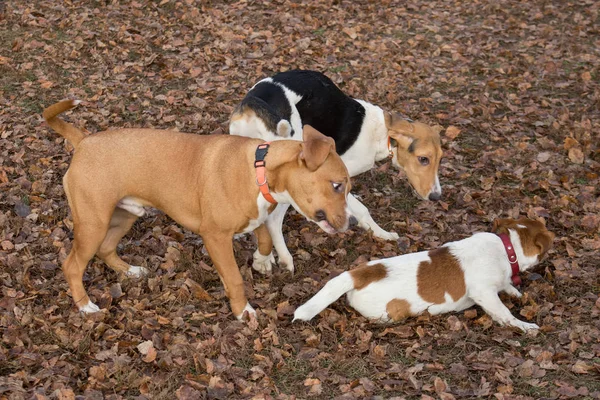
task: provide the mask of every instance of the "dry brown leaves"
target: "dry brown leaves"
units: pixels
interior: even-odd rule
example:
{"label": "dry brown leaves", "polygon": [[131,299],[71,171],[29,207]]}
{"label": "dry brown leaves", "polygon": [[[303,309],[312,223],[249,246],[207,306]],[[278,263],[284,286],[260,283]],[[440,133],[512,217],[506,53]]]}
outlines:
{"label": "dry brown leaves", "polygon": [[[210,2],[187,0],[89,2],[0,1],[0,126],[0,399],[239,398],[454,398],[600,398],[599,178],[600,82],[598,3],[590,0],[543,2],[366,2],[338,1]],[[97,260],[88,267],[84,284],[104,312],[84,318],[75,311],[59,266],[70,248],[72,225],[60,180],[70,162],[70,149],[41,123],[40,110],[53,102],[69,96],[85,100],[68,118],[93,133],[111,126],[161,127],[201,134],[226,133],[229,112],[256,81],[275,72],[300,67],[324,71],[350,95],[446,128],[441,175],[445,195],[441,203],[417,202],[405,180],[385,164],[355,180],[355,189],[384,227],[402,234],[398,244],[377,241],[361,230],[327,237],[294,213],[286,219],[285,234],[298,268],[294,278],[279,270],[271,277],[256,276],[248,268],[255,245],[250,237],[234,242],[251,301],[261,309],[257,321],[242,324],[231,317],[221,285],[200,240],[156,211],[138,223],[119,249],[131,264],[147,266],[152,272],[148,280],[138,281],[118,277]],[[294,308],[315,293],[331,276],[366,260],[426,249],[487,229],[496,216],[542,216],[557,235],[555,248],[537,271],[526,276],[523,300],[505,299],[513,314],[540,324],[539,333],[526,335],[499,326],[477,308],[456,315],[422,316],[388,328],[371,324],[339,301],[309,324],[290,322]]]}

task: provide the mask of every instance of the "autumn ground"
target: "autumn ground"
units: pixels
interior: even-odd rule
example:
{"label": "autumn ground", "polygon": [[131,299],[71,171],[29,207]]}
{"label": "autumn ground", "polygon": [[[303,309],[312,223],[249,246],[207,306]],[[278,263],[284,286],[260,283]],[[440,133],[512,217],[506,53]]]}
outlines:
{"label": "autumn ground", "polygon": [[[367,398],[600,398],[600,317],[599,227],[600,32],[599,3],[591,0],[520,2],[490,0],[405,2],[313,1],[299,0],[222,2],[214,1],[16,1],[0,3],[0,399],[145,398]],[[285,234],[298,268],[294,277],[277,269],[272,277],[262,277],[248,268],[255,245],[249,236],[234,243],[251,302],[261,309],[257,324],[238,323],[231,315],[221,285],[199,237],[183,230],[158,211],[140,220],[122,244],[121,252],[132,264],[148,266],[152,275],[141,282],[120,277],[96,260],[88,267],[85,285],[104,311],[84,318],[74,309],[60,265],[70,247],[71,223],[61,179],[71,158],[69,146],[41,123],[42,108],[68,96],[85,102],[66,118],[94,133],[111,126],[161,127],[201,134],[225,133],[230,111],[257,80],[278,71],[299,67],[323,71],[350,94],[419,120],[444,125],[441,179],[445,195],[441,203],[419,202],[404,179],[386,163],[354,180],[355,190],[370,208],[377,222],[401,235],[398,243],[376,241],[363,230],[328,236],[293,213],[286,219]],[[494,324],[478,307],[456,315],[425,316],[387,327],[370,323],[339,301],[311,323],[291,323],[291,314],[333,275],[364,260],[426,249],[488,229],[495,216],[541,216],[556,235],[555,248],[535,272],[524,275],[523,301],[504,299],[514,315],[542,326],[528,335]]]}

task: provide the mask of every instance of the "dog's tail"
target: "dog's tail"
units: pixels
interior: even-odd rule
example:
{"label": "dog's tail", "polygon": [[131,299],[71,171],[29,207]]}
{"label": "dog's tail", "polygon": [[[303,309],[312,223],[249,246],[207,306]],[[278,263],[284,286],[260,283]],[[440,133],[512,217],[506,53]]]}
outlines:
{"label": "dog's tail", "polygon": [[315,295],[307,302],[295,310],[294,320],[301,320],[308,321],[318,314],[343,295],[351,290],[355,289],[354,282],[350,272],[346,271],[331,280]]}
{"label": "dog's tail", "polygon": [[43,116],[50,127],[70,142],[75,148],[85,136],[83,132],[71,124],[57,118],[58,115],[68,110],[73,108],[79,104],[81,100],[64,100],[47,107],[43,112]]}
{"label": "dog's tail", "polygon": [[[230,134],[257,138],[267,140],[273,140],[289,138],[293,135],[291,123],[286,119],[280,116],[278,112],[267,102],[260,98],[252,96],[247,96],[234,110],[230,119]],[[257,128],[257,124],[255,120],[260,120],[268,132],[262,132],[262,130]],[[271,135],[275,135],[274,139]]]}

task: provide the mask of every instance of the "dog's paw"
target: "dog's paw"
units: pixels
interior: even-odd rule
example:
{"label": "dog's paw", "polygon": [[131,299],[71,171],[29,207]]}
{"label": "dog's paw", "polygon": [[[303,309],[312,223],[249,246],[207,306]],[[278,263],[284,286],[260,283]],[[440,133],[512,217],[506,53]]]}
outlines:
{"label": "dog's paw", "polygon": [[304,321],[309,321],[316,316],[319,312],[319,310],[315,310],[315,308],[307,304],[305,304],[299,307],[298,307],[294,313],[294,317],[292,321],[293,322],[297,320]]}
{"label": "dog's paw", "polygon": [[100,311],[100,308],[90,300],[87,304],[79,308],[79,311],[84,314],[90,314],[95,313]]}
{"label": "dog's paw", "polygon": [[290,253],[289,255],[279,256],[279,259],[278,264],[281,268],[285,268],[287,270],[292,274],[293,274],[295,270],[294,261],[293,263],[293,258]]}
{"label": "dog's paw", "polygon": [[380,231],[375,231],[373,232],[373,236],[380,239],[392,241],[397,240],[400,238],[398,234],[394,232],[389,232],[382,230]]}
{"label": "dog's paw", "polygon": [[257,249],[253,255],[253,263],[252,268],[262,274],[270,274],[272,271],[272,266],[275,261],[275,259],[272,253],[270,253],[266,256],[261,254]]}
{"label": "dog's paw", "polygon": [[517,297],[515,298],[520,298],[522,297],[522,293],[517,290],[519,289],[517,289],[511,285],[505,289],[505,293],[506,293],[510,296]]}
{"label": "dog's paw", "polygon": [[247,303],[242,312],[238,315],[236,315],[236,319],[241,320],[243,320],[245,312],[246,313],[247,313],[249,319],[256,318],[256,312],[254,308],[248,303]]}
{"label": "dog's paw", "polygon": [[511,325],[520,329],[525,332],[529,331],[530,330],[539,329],[538,325],[534,323],[528,323],[523,321],[517,320],[510,324]]}
{"label": "dog's paw", "polygon": [[140,278],[146,276],[149,272],[147,268],[139,266],[130,266],[128,271],[126,273],[127,276],[135,278]]}

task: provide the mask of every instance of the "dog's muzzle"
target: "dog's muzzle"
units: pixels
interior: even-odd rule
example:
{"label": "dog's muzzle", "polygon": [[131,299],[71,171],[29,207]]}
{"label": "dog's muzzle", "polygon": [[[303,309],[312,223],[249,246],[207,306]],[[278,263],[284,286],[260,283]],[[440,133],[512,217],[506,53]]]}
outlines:
{"label": "dog's muzzle", "polygon": [[437,192],[431,192],[428,197],[429,200],[432,201],[439,201],[441,198],[441,193]]}
{"label": "dog's muzzle", "polygon": [[[315,221],[319,227],[327,233],[332,234],[338,232],[345,232],[348,228],[349,222],[349,218],[347,213],[345,213],[344,217],[339,217],[335,218],[335,220],[330,222],[327,218],[327,213],[323,210],[318,210],[315,214]],[[336,226],[341,226],[337,229]]]}

